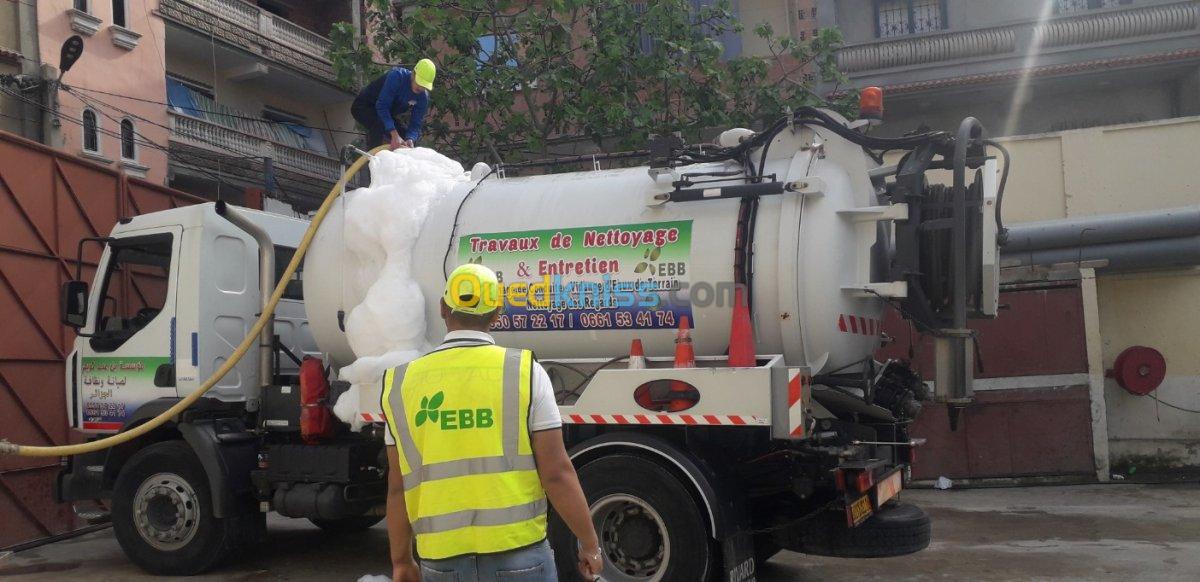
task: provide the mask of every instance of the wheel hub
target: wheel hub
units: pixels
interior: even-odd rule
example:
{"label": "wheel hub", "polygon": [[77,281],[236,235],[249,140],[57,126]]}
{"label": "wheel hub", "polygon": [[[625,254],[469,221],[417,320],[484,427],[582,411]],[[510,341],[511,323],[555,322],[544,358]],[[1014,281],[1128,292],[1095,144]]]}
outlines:
{"label": "wheel hub", "polygon": [[139,487],[133,499],[133,522],[140,536],[149,544],[159,550],[172,551],[186,546],[195,535],[199,527],[200,517],[198,497],[194,489],[185,479],[173,473],[160,473],[148,477]]}
{"label": "wheel hub", "polygon": [[614,582],[652,581],[662,580],[670,554],[670,541],[663,519],[645,500],[628,495],[610,495],[597,501],[591,508],[593,521],[600,538],[601,550],[604,560],[602,579]]}

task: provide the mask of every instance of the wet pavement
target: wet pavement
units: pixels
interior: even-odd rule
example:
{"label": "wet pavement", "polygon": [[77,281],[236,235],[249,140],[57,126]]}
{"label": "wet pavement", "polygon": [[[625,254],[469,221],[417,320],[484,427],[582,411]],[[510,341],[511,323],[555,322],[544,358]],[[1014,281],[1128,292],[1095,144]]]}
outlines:
{"label": "wet pavement", "polygon": [[[837,580],[966,580],[989,581],[1046,580],[1115,580],[1200,581],[1200,484],[1146,485],[1108,485],[905,491],[904,500],[923,506],[933,517],[935,539],[928,550],[905,557],[868,560],[830,559],[783,552],[760,569],[758,579],[763,582]],[[188,579],[193,581],[240,580],[356,580],[364,574],[382,574],[388,571],[386,531],[382,523],[359,535],[329,535],[303,521],[272,518],[270,541],[247,552],[240,560],[208,575]],[[153,580],[126,560],[109,529],[9,555],[0,554],[0,579],[21,582],[82,579],[92,581]]]}

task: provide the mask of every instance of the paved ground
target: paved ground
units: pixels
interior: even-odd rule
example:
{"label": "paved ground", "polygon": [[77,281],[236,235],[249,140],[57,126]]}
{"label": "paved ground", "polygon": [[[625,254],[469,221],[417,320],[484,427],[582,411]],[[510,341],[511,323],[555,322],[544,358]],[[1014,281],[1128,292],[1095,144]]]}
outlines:
{"label": "paved ground", "polygon": [[[873,560],[840,560],[781,553],[758,573],[763,582],[825,580],[966,580],[991,581],[1042,580],[1200,580],[1200,485],[1098,485],[1086,486],[904,492],[905,499],[927,508],[934,520],[934,542],[928,550],[908,557]],[[365,573],[384,573],[387,569],[386,533],[382,524],[359,536],[333,537],[296,520],[271,521],[272,540],[237,564],[195,581],[222,580],[355,580]],[[109,531],[104,531],[0,558],[0,579],[22,582],[77,579],[93,581],[153,579],[128,564]]]}

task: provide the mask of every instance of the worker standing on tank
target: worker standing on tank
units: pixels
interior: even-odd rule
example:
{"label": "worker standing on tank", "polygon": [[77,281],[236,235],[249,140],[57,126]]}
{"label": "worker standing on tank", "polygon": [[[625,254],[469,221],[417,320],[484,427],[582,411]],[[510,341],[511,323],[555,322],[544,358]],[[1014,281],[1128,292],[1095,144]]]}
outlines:
{"label": "worker standing on tank", "polygon": [[[442,344],[422,357],[386,372],[383,381],[382,407],[387,421],[388,490],[387,517],[394,580],[495,580],[506,573],[521,573],[520,580],[552,582],[558,579],[553,555],[547,539],[547,499],[579,541],[579,570],[589,581],[601,571],[601,555],[587,502],[564,444],[561,419],[548,374],[528,350],[498,347],[488,331],[500,315],[502,291],[496,273],[481,264],[465,264],[451,272],[439,310],[448,330]],[[418,557],[412,553],[414,535]]]}
{"label": "worker standing on tank", "polygon": [[[428,110],[430,95],[436,75],[436,65],[429,59],[420,59],[412,70],[402,67],[395,67],[372,82],[357,95],[352,106],[352,117],[367,129],[367,149],[390,143],[390,149],[411,148],[420,137],[424,118]],[[409,114],[407,124],[398,126],[398,117],[405,113]]]}

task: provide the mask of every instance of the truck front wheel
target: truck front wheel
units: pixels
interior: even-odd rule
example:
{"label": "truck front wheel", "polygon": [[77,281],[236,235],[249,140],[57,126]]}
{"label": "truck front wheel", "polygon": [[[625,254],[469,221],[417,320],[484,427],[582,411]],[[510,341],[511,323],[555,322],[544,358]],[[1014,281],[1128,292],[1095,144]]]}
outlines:
{"label": "truck front wheel", "polygon": [[[711,575],[713,558],[706,523],[693,498],[683,484],[670,472],[649,460],[631,455],[612,455],[587,463],[577,471],[590,508],[593,523],[599,537],[604,567],[600,578],[609,582],[703,581]],[[555,550],[560,580],[577,579],[578,552],[575,538],[556,514],[551,515],[550,538]]]}
{"label": "truck front wheel", "polygon": [[194,575],[213,568],[229,555],[234,546],[234,534],[231,521],[214,517],[209,484],[199,458],[184,441],[167,441],[151,445],[139,451],[123,467],[115,483],[112,505],[113,528],[116,537],[127,556],[146,571],[159,575]]}

